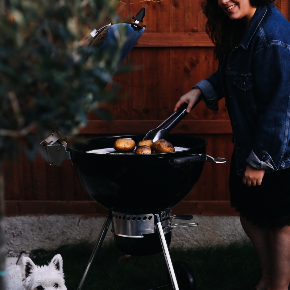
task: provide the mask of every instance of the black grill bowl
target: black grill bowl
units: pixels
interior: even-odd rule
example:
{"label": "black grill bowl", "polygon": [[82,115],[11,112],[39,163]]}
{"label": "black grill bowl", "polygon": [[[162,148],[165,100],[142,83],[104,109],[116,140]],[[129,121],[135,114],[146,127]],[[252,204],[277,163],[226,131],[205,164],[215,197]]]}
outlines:
{"label": "black grill bowl", "polygon": [[190,149],[186,151],[162,154],[139,155],[133,154],[123,154],[119,155],[109,154],[100,154],[86,153],[86,151],[107,148],[112,148],[115,140],[121,138],[132,138],[136,143],[142,140],[145,135],[129,135],[109,136],[91,139],[85,143],[73,144],[71,147],[71,158],[80,180],[83,186],[90,196],[106,208],[121,212],[140,213],[155,213],[168,208],[172,207],[184,199],[192,189],[200,177],[205,162],[198,161],[179,165],[170,164],[170,159],[195,154],[205,153],[206,149],[207,141],[201,138],[189,135],[181,134],[172,134],[166,139],[176,147],[184,147]]}

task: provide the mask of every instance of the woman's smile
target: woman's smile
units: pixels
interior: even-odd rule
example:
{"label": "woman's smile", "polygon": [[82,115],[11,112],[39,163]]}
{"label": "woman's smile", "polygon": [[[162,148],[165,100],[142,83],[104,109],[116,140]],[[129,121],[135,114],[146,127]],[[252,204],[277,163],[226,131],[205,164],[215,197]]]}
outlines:
{"label": "woman's smile", "polygon": [[256,10],[256,7],[251,6],[249,0],[237,0],[233,1],[229,0],[218,0],[218,4],[223,11],[228,15],[231,20],[244,19],[247,25],[248,26]]}
{"label": "woman's smile", "polygon": [[227,11],[230,11],[237,5],[233,4],[235,5],[231,5],[231,6],[227,8]]}

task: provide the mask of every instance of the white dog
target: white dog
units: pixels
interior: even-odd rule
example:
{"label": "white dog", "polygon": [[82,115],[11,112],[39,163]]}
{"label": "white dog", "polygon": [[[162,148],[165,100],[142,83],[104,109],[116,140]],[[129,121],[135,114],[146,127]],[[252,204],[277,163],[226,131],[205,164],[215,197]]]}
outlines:
{"label": "white dog", "polygon": [[20,265],[12,265],[7,268],[7,290],[64,290],[68,290],[67,289],[64,283],[63,262],[61,255],[58,254],[54,256],[49,265],[42,266],[38,266],[34,264],[32,260],[28,257],[23,257]]}

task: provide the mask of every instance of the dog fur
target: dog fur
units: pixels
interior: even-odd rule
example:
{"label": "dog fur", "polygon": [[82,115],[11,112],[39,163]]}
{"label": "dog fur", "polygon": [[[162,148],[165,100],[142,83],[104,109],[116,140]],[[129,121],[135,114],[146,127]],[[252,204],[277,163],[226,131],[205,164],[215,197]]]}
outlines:
{"label": "dog fur", "polygon": [[51,261],[48,265],[40,266],[35,265],[32,260],[28,257],[23,257],[20,265],[13,265],[7,268],[7,290],[67,290],[64,279],[63,266],[63,261],[61,255],[58,254],[53,257]]}

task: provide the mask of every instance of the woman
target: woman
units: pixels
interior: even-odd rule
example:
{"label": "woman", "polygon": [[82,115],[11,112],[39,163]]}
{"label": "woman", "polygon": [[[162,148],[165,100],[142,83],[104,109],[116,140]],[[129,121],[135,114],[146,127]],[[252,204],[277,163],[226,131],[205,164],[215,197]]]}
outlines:
{"label": "woman", "polygon": [[253,244],[258,254],[262,269],[262,278],[256,286],[255,290],[287,290],[290,280],[290,129],[290,24],[276,8],[273,4],[274,0],[207,0],[203,9],[208,19],[207,24],[207,31],[215,45],[215,54],[219,62],[218,71],[205,80],[199,82],[177,102],[175,110],[184,102],[188,103],[188,113],[201,98],[210,109],[218,110],[218,100],[225,97],[233,131],[233,139],[235,146],[231,163],[230,182],[231,205],[240,213],[242,226]]}

